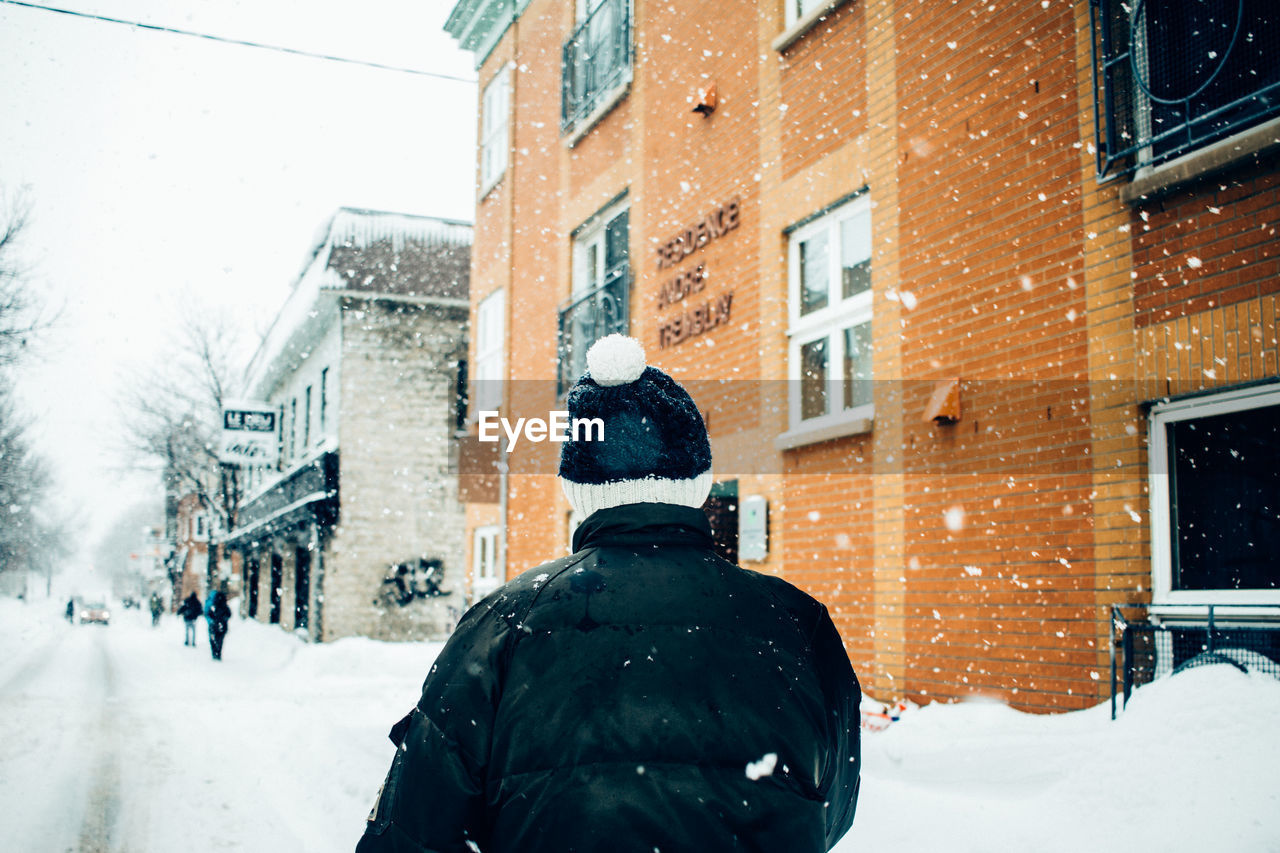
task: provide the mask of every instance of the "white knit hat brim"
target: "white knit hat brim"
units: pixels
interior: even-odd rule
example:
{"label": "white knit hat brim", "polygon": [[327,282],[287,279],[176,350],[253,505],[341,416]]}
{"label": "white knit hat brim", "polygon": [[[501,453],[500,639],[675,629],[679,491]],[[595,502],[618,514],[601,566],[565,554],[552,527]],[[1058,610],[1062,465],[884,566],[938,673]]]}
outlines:
{"label": "white knit hat brim", "polygon": [[710,492],[713,481],[712,470],[708,470],[690,479],[649,478],[620,481],[602,484],[587,484],[573,482],[560,477],[561,485],[572,507],[584,518],[601,509],[637,503],[664,503],[699,508],[704,504]]}

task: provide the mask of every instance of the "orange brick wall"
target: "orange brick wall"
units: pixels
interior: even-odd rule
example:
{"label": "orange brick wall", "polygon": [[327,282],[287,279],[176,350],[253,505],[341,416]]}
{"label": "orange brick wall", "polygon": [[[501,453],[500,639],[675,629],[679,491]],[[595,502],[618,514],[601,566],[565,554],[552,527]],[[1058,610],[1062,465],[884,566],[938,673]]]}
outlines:
{"label": "orange brick wall", "polygon": [[[740,492],[770,499],[770,555],[754,568],[786,577],[828,604],[869,694],[934,701],[983,692],[1028,709],[1080,708],[1105,696],[1108,605],[1146,601],[1150,585],[1142,401],[1157,395],[1276,374],[1276,164],[1130,208],[1094,171],[1089,1],[999,7],[970,0],[941,4],[876,0],[847,1],[780,53],[771,44],[784,27],[780,3],[704,5],[681,15],[652,0],[634,0],[634,78],[626,97],[573,145],[560,132],[560,49],[574,21],[569,0],[535,0],[481,68],[482,81],[504,62],[515,62],[512,164],[502,182],[478,204],[472,281],[474,302],[497,286],[509,286],[509,407],[521,415],[562,407],[554,395],[556,308],[570,295],[572,231],[624,191],[631,210],[632,330],[655,362],[688,385],[709,420],[719,479],[737,478]],[[778,453],[772,439],[786,429],[787,227],[864,187],[872,202],[876,413],[872,432]],[[556,446],[522,444],[510,460],[508,569],[511,575],[564,552],[567,505],[554,478]],[[658,269],[655,247],[720,204],[737,198],[741,225],[673,266]],[[731,323],[663,350],[658,325],[679,310],[733,291]],[[922,421],[935,379],[960,378],[963,418],[949,427]],[[674,306],[657,305],[662,283],[700,264],[708,271],[705,290]],[[691,112],[695,94],[713,82],[720,104],[708,118]],[[498,517],[490,505],[471,514],[474,524]],[[1228,364],[1207,378],[1206,364]]]}
{"label": "orange brick wall", "polygon": [[867,125],[867,86],[858,84],[866,79],[864,37],[864,3],[848,3],[832,11],[823,22],[782,52],[780,89],[783,130],[782,136],[783,170],[788,177],[865,132]]}
{"label": "orange brick wall", "polygon": [[1139,327],[1200,313],[1216,307],[1232,305],[1280,292],[1280,242],[1275,231],[1280,220],[1280,173],[1272,162],[1227,182],[1210,180],[1154,202],[1137,205],[1132,221],[1136,320]]}

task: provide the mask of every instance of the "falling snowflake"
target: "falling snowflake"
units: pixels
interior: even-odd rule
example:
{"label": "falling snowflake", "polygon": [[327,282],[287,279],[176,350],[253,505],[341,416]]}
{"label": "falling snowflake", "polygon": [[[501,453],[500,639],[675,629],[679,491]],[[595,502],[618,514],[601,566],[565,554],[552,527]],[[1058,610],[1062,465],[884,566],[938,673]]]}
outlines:
{"label": "falling snowflake", "polygon": [[777,763],[778,758],[777,754],[772,752],[764,755],[760,760],[748,763],[745,770],[746,776],[753,781],[759,780],[761,778],[772,775]]}

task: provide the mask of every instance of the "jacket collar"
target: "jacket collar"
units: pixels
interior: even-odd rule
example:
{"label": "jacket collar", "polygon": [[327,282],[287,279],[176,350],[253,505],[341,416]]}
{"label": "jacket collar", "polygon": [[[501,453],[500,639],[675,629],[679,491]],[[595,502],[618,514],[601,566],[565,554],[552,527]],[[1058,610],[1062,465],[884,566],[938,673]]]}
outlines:
{"label": "jacket collar", "polygon": [[587,548],[610,544],[616,545],[661,544],[711,547],[713,543],[709,521],[701,509],[681,505],[654,503],[640,503],[608,508],[594,512],[578,528],[574,534],[572,545],[574,552]]}

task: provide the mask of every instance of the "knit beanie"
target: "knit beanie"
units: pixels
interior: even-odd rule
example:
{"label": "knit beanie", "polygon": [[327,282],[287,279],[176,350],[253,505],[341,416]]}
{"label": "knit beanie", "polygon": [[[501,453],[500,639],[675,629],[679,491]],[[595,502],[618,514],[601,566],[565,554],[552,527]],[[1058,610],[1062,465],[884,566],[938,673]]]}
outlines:
{"label": "knit beanie", "polygon": [[585,517],[600,509],[636,503],[668,503],[698,508],[705,502],[712,484],[711,450],[703,418],[688,393],[666,373],[645,364],[645,351],[636,339],[614,333],[595,342],[587,352],[587,371],[568,393],[567,404],[570,420],[599,419],[603,424],[603,438],[587,429],[562,444],[559,471],[560,481],[572,507]]}

